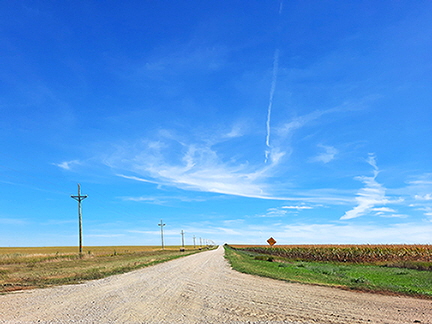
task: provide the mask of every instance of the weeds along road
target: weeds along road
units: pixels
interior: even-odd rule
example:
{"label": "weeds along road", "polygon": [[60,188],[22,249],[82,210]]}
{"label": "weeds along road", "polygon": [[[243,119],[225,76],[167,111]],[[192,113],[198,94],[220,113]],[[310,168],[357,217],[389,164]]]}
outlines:
{"label": "weeds along road", "polygon": [[174,323],[381,323],[432,323],[432,301],[403,297],[395,297],[353,292],[330,288],[288,283],[239,273],[231,270],[223,256],[223,247],[214,250],[200,253],[129,273],[89,282],[83,284],[20,292],[0,296],[0,323]]}

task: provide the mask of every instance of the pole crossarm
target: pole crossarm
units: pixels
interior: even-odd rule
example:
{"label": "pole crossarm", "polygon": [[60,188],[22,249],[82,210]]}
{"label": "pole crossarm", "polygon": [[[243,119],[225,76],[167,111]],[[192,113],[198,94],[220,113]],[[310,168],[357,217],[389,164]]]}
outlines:
{"label": "pole crossarm", "polygon": [[89,196],[86,195],[83,195],[77,196],[71,195],[71,197],[79,202],[80,202]]}
{"label": "pole crossarm", "polygon": [[80,184],[78,184],[78,195],[71,195],[71,197],[79,202],[80,202],[89,196],[85,195],[81,195],[80,188]]}

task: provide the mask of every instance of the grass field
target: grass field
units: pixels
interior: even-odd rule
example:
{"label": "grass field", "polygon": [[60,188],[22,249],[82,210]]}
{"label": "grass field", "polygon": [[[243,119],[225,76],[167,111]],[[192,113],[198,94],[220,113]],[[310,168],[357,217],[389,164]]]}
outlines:
{"label": "grass field", "polygon": [[[280,256],[275,256],[252,251],[246,246],[237,246],[237,250],[225,245],[225,254],[234,269],[242,272],[287,281],[332,286],[348,289],[394,294],[400,294],[428,298],[432,298],[432,271],[417,270],[405,268],[388,266],[383,262],[374,263],[332,262],[323,260],[317,261],[284,258]],[[301,248],[307,249],[307,245]]]}
{"label": "grass field", "polygon": [[180,246],[168,246],[163,250],[156,246],[97,246],[84,248],[82,256],[77,253],[77,247],[56,247],[0,248],[0,293],[18,290],[47,287],[55,285],[79,283],[86,280],[97,279],[141,268],[199,252],[199,249],[192,246],[186,246],[184,252],[180,252]]}

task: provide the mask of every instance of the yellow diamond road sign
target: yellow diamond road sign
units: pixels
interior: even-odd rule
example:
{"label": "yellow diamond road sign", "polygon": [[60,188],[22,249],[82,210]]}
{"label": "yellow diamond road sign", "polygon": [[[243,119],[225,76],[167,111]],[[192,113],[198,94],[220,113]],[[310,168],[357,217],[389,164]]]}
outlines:
{"label": "yellow diamond road sign", "polygon": [[276,240],[272,237],[270,237],[267,241],[271,247],[272,246],[276,243]]}

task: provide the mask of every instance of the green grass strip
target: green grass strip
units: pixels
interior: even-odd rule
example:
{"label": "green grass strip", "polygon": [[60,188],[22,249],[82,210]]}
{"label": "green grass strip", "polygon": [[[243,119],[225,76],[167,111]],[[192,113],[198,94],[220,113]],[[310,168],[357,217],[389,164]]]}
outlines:
{"label": "green grass strip", "polygon": [[383,293],[407,295],[428,298],[432,298],[432,272],[407,269],[391,268],[373,265],[333,263],[325,262],[307,262],[303,261],[283,262],[271,262],[267,261],[269,256],[258,256],[255,254],[233,249],[225,245],[225,256],[231,265],[233,269],[241,272],[285,281],[320,285],[340,287],[340,288]]}

